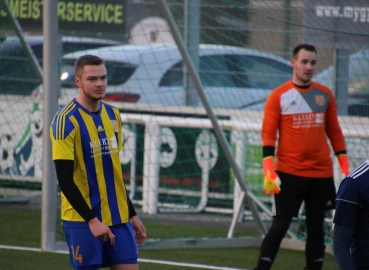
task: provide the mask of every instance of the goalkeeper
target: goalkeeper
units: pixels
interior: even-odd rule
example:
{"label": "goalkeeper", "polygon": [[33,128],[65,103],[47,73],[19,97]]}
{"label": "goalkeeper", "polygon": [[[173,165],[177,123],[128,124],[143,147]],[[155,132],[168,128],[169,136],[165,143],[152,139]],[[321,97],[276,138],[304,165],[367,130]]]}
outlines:
{"label": "goalkeeper", "polygon": [[[256,270],[270,269],[278,252],[281,243],[292,221],[293,217],[297,217],[298,213],[303,201],[305,205],[307,237],[305,251],[306,264],[305,269],[312,270],[321,270],[323,265],[325,251],[324,238],[324,219],[326,210],[334,209],[335,201],[335,186],[333,178],[333,164],[328,143],[328,138],[340,164],[342,173],[348,175],[349,166],[344,139],[337,117],[336,103],[331,91],[327,87],[312,81],[316,63],[317,52],[314,46],[306,44],[301,44],[294,48],[291,63],[293,71],[292,79],[272,91],[266,102],[262,127],[264,182],[265,193],[273,195],[273,220],[271,226],[262,243]],[[278,132],[278,145],[276,153],[276,163],[274,157],[277,138]]]}

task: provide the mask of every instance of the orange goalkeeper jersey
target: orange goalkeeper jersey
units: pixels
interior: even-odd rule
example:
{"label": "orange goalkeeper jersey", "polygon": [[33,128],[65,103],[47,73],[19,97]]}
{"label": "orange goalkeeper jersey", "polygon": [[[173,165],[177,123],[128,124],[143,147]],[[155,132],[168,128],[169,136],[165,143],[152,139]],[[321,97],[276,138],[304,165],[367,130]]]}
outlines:
{"label": "orange goalkeeper jersey", "polygon": [[276,155],[277,159],[276,164],[276,170],[295,175],[305,177],[323,178],[333,176],[333,164],[327,138],[328,137],[335,153],[346,149],[344,139],[338,120],[337,116],[335,99],[330,90],[325,86],[314,82],[307,88],[300,88],[293,84],[292,81],[289,81],[272,91],[266,102],[262,127],[262,138],[263,146],[275,146],[278,132],[278,143]]}

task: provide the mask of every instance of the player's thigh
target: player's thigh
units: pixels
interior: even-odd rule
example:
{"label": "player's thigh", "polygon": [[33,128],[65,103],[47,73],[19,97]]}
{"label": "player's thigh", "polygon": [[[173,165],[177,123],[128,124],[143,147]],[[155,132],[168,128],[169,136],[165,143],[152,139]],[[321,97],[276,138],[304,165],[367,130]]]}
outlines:
{"label": "player's thigh", "polygon": [[[129,269],[130,265],[137,265],[138,251],[133,229],[129,221],[128,223],[116,225],[109,227],[114,235],[116,236],[114,245],[111,245],[110,241],[104,242],[103,260],[102,267],[109,267],[123,265]],[[125,267],[121,269],[126,269]],[[133,269],[137,268],[132,268]]]}
{"label": "player's thigh", "polygon": [[334,181],[333,178],[321,178],[317,179],[311,179],[311,182],[309,186],[308,192],[305,199],[305,205],[307,218],[309,217],[316,218],[320,217],[328,210],[334,209],[335,203],[335,194],[336,194]]}
{"label": "player's thigh", "polygon": [[100,267],[102,258],[102,241],[97,239],[93,235],[91,231],[87,225],[85,228],[81,227],[64,227],[65,237],[66,235],[66,240],[69,250],[70,263],[73,265],[74,269],[97,269]]}
{"label": "player's thigh", "polygon": [[274,216],[278,216],[297,217],[303,200],[304,199],[307,187],[307,183],[304,178],[277,171],[281,181],[281,190],[279,194],[274,195],[273,202],[273,212],[272,210]]}
{"label": "player's thigh", "polygon": [[139,269],[137,264],[126,264],[124,265],[114,265],[109,268],[112,270],[137,270]]}

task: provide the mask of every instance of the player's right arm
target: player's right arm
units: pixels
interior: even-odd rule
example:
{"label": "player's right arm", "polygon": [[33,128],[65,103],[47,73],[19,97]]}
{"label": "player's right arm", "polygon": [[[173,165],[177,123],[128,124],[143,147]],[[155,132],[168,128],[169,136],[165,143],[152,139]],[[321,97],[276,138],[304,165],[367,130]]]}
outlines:
{"label": "player's right arm", "polygon": [[[91,209],[84,198],[82,194],[73,180],[73,174],[74,162],[70,160],[54,160],[58,181],[60,190],[61,190],[68,201],[81,217],[87,222],[88,222],[94,218],[96,218],[96,216]],[[129,209],[129,219],[137,215],[134,207],[129,197],[127,196],[128,203]]]}
{"label": "player's right arm", "polygon": [[277,194],[280,192],[280,188],[281,182],[279,178],[279,177],[275,171],[274,164],[274,152],[275,148],[271,146],[264,146],[263,149],[263,159],[264,181],[264,190],[266,194]]}
{"label": "player's right arm", "polygon": [[275,170],[274,163],[275,149],[275,145],[277,137],[277,133],[279,126],[281,115],[279,96],[277,90],[273,90],[269,96],[266,102],[264,109],[264,116],[262,126],[262,132],[263,154],[264,186],[264,190],[266,194],[278,194],[280,191],[280,180]]}
{"label": "player's right arm", "polygon": [[[88,223],[91,230],[95,237],[107,241],[109,238],[113,245],[115,236],[113,235],[108,227],[100,222],[87,203],[82,194],[73,180],[74,160],[54,160],[60,191],[61,190],[68,201],[71,205],[84,220]],[[129,217],[130,219],[138,215],[137,214],[131,201],[127,195],[128,204],[129,208]],[[146,236],[146,230],[144,234]]]}
{"label": "player's right arm", "polygon": [[77,129],[78,125],[74,119],[73,113],[76,107],[74,102],[70,102],[57,113],[52,122],[50,128],[50,137],[52,144],[52,158],[54,162],[59,186],[61,191],[71,205],[83,219],[87,222],[96,217],[84,198],[74,180],[75,144],[76,137],[78,133]]}
{"label": "player's right arm", "polygon": [[76,211],[88,224],[93,235],[97,238],[104,241],[110,240],[113,245],[114,243],[115,234],[114,236],[109,228],[109,227],[103,224],[99,221],[94,213],[87,203],[82,194],[73,180],[74,164],[74,160],[54,160],[59,186],[61,191],[70,204]]}
{"label": "player's right arm", "polygon": [[92,210],[88,205],[82,194],[75,183],[73,179],[74,165],[74,160],[55,160],[54,162],[58,181],[60,189],[68,201],[81,217],[87,222],[96,217]]}

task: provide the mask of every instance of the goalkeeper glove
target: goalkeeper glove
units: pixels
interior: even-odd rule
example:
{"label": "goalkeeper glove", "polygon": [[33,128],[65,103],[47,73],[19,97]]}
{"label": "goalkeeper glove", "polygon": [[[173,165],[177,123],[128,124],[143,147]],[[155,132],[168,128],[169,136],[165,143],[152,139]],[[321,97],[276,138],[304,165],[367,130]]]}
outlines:
{"label": "goalkeeper glove", "polygon": [[274,169],[274,156],[270,156],[263,159],[264,177],[264,190],[266,194],[278,194],[280,191],[280,186],[281,182],[277,174]]}
{"label": "goalkeeper glove", "polygon": [[345,154],[339,154],[337,157],[341,170],[341,171],[346,177],[349,173],[349,163],[348,156]]}

